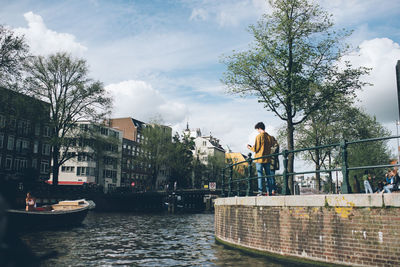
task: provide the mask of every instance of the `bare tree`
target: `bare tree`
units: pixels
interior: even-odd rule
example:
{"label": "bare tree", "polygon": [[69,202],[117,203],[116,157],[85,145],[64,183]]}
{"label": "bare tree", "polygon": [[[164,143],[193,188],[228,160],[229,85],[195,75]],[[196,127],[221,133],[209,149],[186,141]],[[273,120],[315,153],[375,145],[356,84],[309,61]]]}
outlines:
{"label": "bare tree", "polygon": [[[76,122],[80,120],[98,121],[104,118],[110,111],[112,100],[108,95],[101,82],[88,78],[88,67],[85,60],[74,58],[70,55],[66,53],[57,53],[47,57],[39,56],[31,58],[26,65],[27,78],[25,80],[25,87],[28,94],[45,101],[51,104],[50,113],[51,126],[54,132],[52,139],[52,166],[53,184],[57,186],[58,182],[59,166],[70,158],[74,156],[69,150],[74,144],[72,139],[66,135],[76,126]],[[63,154],[60,153],[62,147]]]}

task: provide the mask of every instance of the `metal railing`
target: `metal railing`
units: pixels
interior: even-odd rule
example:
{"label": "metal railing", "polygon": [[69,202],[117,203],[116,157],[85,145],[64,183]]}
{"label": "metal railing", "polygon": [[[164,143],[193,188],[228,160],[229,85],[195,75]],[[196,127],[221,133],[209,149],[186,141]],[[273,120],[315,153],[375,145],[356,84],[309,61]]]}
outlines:
{"label": "metal railing", "polygon": [[[343,179],[341,187],[341,193],[346,194],[350,192],[349,177],[349,171],[354,170],[372,169],[381,168],[388,168],[400,166],[400,164],[394,164],[378,165],[366,166],[348,167],[348,146],[351,145],[372,142],[382,141],[391,139],[400,138],[400,134],[396,136],[391,136],[378,138],[374,138],[352,141],[343,140],[339,143],[335,143],[327,145],[291,150],[285,150],[279,153],[271,154],[256,158],[251,158],[251,152],[246,160],[228,165],[222,169],[221,189],[222,196],[227,195],[229,197],[234,194],[233,188],[236,184],[236,195],[240,195],[244,190],[246,196],[250,196],[251,185],[251,181],[260,178],[276,177],[283,176],[283,181],[282,194],[286,195],[290,194],[289,185],[289,177],[302,174],[321,173],[326,173],[338,171],[341,171]],[[326,169],[288,173],[288,160],[289,154],[293,154],[293,156],[297,153],[320,149],[335,148],[339,147],[341,161],[340,164],[340,168]],[[283,170],[282,174],[276,174],[259,177],[257,176],[253,176],[253,161],[260,159],[272,157],[278,157],[278,161],[280,156],[283,157]],[[242,165],[243,164],[248,164],[248,173],[247,177],[238,179],[233,179],[234,167]],[[242,190],[240,187],[241,182],[246,182],[246,189]]]}

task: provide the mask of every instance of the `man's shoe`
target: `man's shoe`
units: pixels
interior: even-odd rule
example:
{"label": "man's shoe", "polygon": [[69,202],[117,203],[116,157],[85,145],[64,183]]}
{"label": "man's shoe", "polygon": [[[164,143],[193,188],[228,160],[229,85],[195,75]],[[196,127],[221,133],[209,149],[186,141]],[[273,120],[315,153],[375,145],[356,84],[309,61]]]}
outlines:
{"label": "man's shoe", "polygon": [[258,193],[257,196],[262,196],[262,193]]}

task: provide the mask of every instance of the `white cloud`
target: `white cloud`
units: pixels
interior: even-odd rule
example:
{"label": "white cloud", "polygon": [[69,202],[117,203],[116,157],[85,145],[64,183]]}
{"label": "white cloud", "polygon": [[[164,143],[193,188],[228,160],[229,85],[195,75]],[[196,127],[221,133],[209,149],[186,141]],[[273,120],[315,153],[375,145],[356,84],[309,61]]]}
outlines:
{"label": "white cloud", "polygon": [[191,15],[189,19],[192,20],[200,20],[204,21],[208,19],[209,14],[208,13],[205,9],[201,8],[194,8],[192,11]]}
{"label": "white cloud", "polygon": [[245,21],[250,20],[253,22],[266,12],[268,6],[267,1],[263,0],[255,0],[217,1],[211,1],[203,0],[200,5],[193,8],[191,13],[190,20],[199,20],[203,21],[210,20],[215,20],[220,27],[240,26]]}
{"label": "white cloud", "polygon": [[187,112],[187,108],[185,104],[166,99],[160,92],[156,90],[149,84],[144,81],[127,80],[116,84],[111,84],[105,87],[112,95],[114,99],[114,106],[113,117],[132,117],[147,122],[160,115],[164,120],[166,124],[181,122],[184,119]]}
{"label": "white cloud", "polygon": [[46,55],[62,51],[68,52],[77,56],[82,56],[87,49],[85,46],[77,42],[74,35],[67,33],[59,33],[48,29],[43,20],[41,16],[33,13],[31,11],[24,14],[25,19],[28,23],[28,28],[18,28],[14,29],[17,34],[24,35],[30,47],[32,53],[38,55]]}
{"label": "white cloud", "polygon": [[369,86],[357,94],[359,99],[361,100],[361,104],[370,115],[375,115],[380,122],[384,122],[395,121],[398,117],[397,89],[396,84],[395,66],[400,57],[400,45],[387,38],[377,38],[375,39],[363,41],[359,46],[359,50],[357,54],[355,53],[345,58],[352,62],[354,66],[363,66],[372,68],[370,75],[362,79],[373,84],[373,86]]}
{"label": "white cloud", "polygon": [[373,18],[381,18],[385,16],[390,15],[397,13],[400,8],[400,1],[384,1],[384,3],[379,0],[334,0],[336,1],[328,0],[321,0],[320,3],[323,8],[334,15],[334,19],[336,23],[349,25],[369,20]]}
{"label": "white cloud", "polygon": [[266,129],[270,134],[277,135],[277,128],[282,122],[270,112],[264,109],[262,105],[258,103],[256,99],[250,99],[236,98],[231,101],[218,104],[211,104],[187,103],[189,111],[185,120],[174,125],[173,130],[180,132],[186,128],[187,120],[191,129],[200,128],[203,135],[207,135],[211,134],[220,140],[225,149],[227,144],[234,152],[248,153],[246,146],[248,143],[253,144],[255,139],[255,133],[254,126],[257,122],[262,121],[266,124]]}

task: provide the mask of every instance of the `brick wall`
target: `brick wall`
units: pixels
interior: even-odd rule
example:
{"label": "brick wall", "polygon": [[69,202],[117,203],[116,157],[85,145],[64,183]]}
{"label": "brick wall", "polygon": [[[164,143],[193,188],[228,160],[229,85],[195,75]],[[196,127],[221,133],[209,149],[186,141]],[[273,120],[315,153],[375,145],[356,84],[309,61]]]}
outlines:
{"label": "brick wall", "polygon": [[371,266],[400,266],[400,194],[376,195],[357,194],[359,195],[338,195],[259,197],[220,198],[216,200],[215,209],[215,233],[217,240],[237,247],[284,256],[293,256],[292,260],[309,260],[346,265]]}

